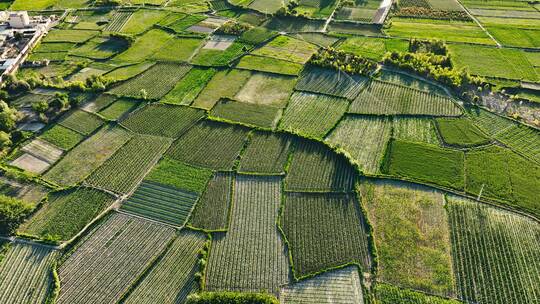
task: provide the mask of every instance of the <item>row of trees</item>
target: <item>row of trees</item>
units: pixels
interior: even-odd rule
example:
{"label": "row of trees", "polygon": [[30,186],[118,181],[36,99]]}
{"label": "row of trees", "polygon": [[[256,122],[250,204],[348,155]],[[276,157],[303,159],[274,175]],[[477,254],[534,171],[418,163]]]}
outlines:
{"label": "row of trees", "polygon": [[376,69],[377,65],[375,62],[360,56],[340,50],[335,49],[331,47],[327,47],[319,50],[317,53],[312,56],[309,62],[310,64],[342,71],[351,74],[355,74],[368,75]]}

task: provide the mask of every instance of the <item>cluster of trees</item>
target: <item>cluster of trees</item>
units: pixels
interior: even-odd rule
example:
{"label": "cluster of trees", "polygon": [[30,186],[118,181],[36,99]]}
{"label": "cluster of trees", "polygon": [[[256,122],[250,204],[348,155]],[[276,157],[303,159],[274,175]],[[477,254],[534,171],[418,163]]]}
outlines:
{"label": "cluster of trees", "polygon": [[203,292],[201,293],[195,294],[188,296],[187,304],[279,304],[279,301],[273,296],[269,294],[259,293],[251,293],[229,292]]}
{"label": "cluster of trees", "polygon": [[216,31],[216,33],[221,34],[231,35],[235,35],[239,36],[240,35],[246,31],[252,28],[252,26],[248,24],[238,22],[234,20],[230,20],[226,22]]}
{"label": "cluster of trees", "polygon": [[32,210],[33,206],[21,200],[0,194],[0,234],[5,235],[11,235],[15,230],[22,222],[25,218]]}
{"label": "cluster of trees", "polygon": [[466,70],[461,69],[457,69],[452,66],[451,59],[445,44],[439,41],[425,41],[411,40],[409,48],[410,52],[399,52],[395,51],[387,53],[383,59],[383,64],[392,65],[404,70],[418,74],[426,78],[432,79],[454,89],[463,96],[471,99],[477,99],[476,96],[463,95],[467,91],[472,87],[477,87],[483,84],[482,78],[470,75]]}
{"label": "cluster of trees", "polygon": [[351,74],[356,74],[367,75],[375,70],[377,66],[376,63],[368,59],[340,50],[335,49],[331,47],[320,49],[316,54],[312,56],[309,62],[310,64],[342,71]]}
{"label": "cluster of trees", "polygon": [[436,10],[434,10],[429,8],[421,7],[406,7],[399,9],[394,15],[399,17],[416,18],[423,18],[434,19],[447,20],[470,21],[471,20],[467,13],[463,11]]}
{"label": "cluster of trees", "polygon": [[296,9],[299,5],[298,1],[296,0],[292,0],[285,5],[279,8],[275,13],[276,16],[286,17],[291,16],[302,18],[309,18],[309,16],[305,15],[304,14],[297,11]]}

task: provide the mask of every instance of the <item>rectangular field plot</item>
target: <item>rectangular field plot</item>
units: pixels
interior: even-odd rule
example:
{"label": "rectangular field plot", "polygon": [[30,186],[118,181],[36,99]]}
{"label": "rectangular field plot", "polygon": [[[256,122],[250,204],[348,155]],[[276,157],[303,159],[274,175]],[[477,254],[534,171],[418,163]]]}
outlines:
{"label": "rectangular field plot", "polygon": [[392,137],[398,140],[417,142],[422,142],[430,144],[439,145],[439,140],[437,136],[437,132],[434,125],[433,120],[430,118],[402,117],[393,117],[392,122]]}
{"label": "rectangular field plot", "polygon": [[344,114],[350,104],[346,99],[324,95],[299,92],[295,92],[292,96],[280,122],[279,129],[309,137],[322,138],[334,127]]}
{"label": "rectangular field plot", "polygon": [[183,105],[190,105],[204,88],[205,88],[207,84],[217,72],[215,68],[202,68],[194,67],[179,81],[171,91],[160,100],[161,103]]}
{"label": "rectangular field plot", "polygon": [[97,116],[93,114],[80,110],[76,110],[66,115],[60,120],[59,124],[65,127],[73,130],[85,135],[89,135],[102,125],[104,122]]}
{"label": "rectangular field plot", "polygon": [[430,294],[435,294],[443,296],[454,296],[452,265],[450,250],[450,238],[447,215],[444,206],[444,194],[430,188],[395,181],[375,180],[362,182],[358,188],[363,204],[373,229],[373,237],[377,251],[385,253],[378,256],[378,270],[379,280],[399,286],[413,289],[422,290]]}
{"label": "rectangular field plot", "polygon": [[345,153],[354,163],[358,165],[363,172],[373,174],[379,172],[381,161],[385,152],[386,147],[391,134],[392,122],[386,118],[355,116],[346,116],[326,138],[325,142]]}
{"label": "rectangular field plot", "polygon": [[213,231],[220,230],[222,231],[227,229],[228,225],[228,216],[232,198],[233,174],[228,172],[216,172],[208,184],[206,190],[196,205],[188,224],[193,227],[201,229]]}
{"label": "rectangular field plot", "polygon": [[362,288],[357,267],[350,266],[345,268],[331,271],[318,275],[313,278],[307,279],[301,281],[282,288],[280,292],[280,303],[287,304],[299,303],[312,304],[360,304],[364,303]]}
{"label": "rectangular field plot", "polygon": [[540,252],[538,237],[540,233],[540,227],[538,223],[528,218],[474,202],[450,197],[448,207],[452,241],[452,251],[458,296],[464,300],[469,302],[498,304],[509,303],[536,303],[540,298],[540,287],[537,283],[540,276],[540,270],[537,263]]}
{"label": "rectangular field plot", "polygon": [[246,55],[241,58],[236,67],[242,69],[280,74],[294,76],[299,74],[303,67],[303,65],[298,63],[288,61],[274,58],[252,55]]}
{"label": "rectangular field plot", "polygon": [[45,303],[48,293],[52,289],[53,281],[51,273],[51,266],[57,255],[56,251],[49,246],[41,245],[32,245],[20,243],[13,243],[0,264],[0,302],[14,304],[41,303]]}
{"label": "rectangular field plot", "polygon": [[182,61],[186,62],[200,46],[203,40],[204,39],[199,38],[185,37],[176,37],[168,41],[167,44],[154,54],[152,58],[157,61]]}
{"label": "rectangular field plot", "polygon": [[475,195],[481,195],[482,198],[487,198],[505,200],[500,203],[513,206],[527,211],[537,215],[540,214],[540,208],[537,203],[538,201],[538,195],[537,190],[540,186],[540,166],[529,161],[508,149],[493,145],[480,149],[468,151],[465,156],[466,191]]}
{"label": "rectangular field plot", "polygon": [[133,214],[143,217],[179,227],[183,226],[198,198],[198,194],[180,190],[170,186],[157,183],[150,181],[143,181],[127,201],[122,204],[121,210]]}
{"label": "rectangular field plot", "polygon": [[80,182],[102,164],[132,137],[131,133],[121,128],[109,126],[106,126],[95,134],[81,143],[73,149],[60,161],[44,175],[45,179],[50,180],[63,186],[71,185]]}
{"label": "rectangular field plot", "polygon": [[461,110],[453,100],[445,96],[425,92],[408,87],[376,80],[372,80],[367,86],[356,98],[352,103],[348,111],[351,113],[360,114],[389,115],[403,114],[414,115],[447,116],[457,116],[461,115]]}
{"label": "rectangular field plot", "polygon": [[149,181],[196,194],[202,194],[206,188],[208,182],[212,175],[212,170],[190,166],[176,160],[164,157],[159,162],[148,174],[145,178],[145,181]]}
{"label": "rectangular field plot", "polygon": [[119,98],[115,102],[99,112],[99,114],[109,120],[117,121],[124,117],[140,104],[135,101],[128,98]]}
{"label": "rectangular field plot", "polygon": [[117,11],[112,15],[111,20],[108,24],[104,31],[109,32],[119,32],[128,21],[131,17],[133,13],[132,11],[123,11],[119,10],[121,11]]}
{"label": "rectangular field plot", "polygon": [[49,163],[49,164],[53,164],[63,155],[63,151],[56,146],[44,140],[40,139],[34,139],[29,143],[22,147],[21,150]]}
{"label": "rectangular field plot", "polygon": [[19,232],[39,237],[44,239],[48,239],[66,241],[70,239],[78,233],[99,214],[113,203],[115,198],[109,194],[98,190],[87,188],[79,188],[76,190],[57,192],[49,195],[48,200],[40,209],[21,225]]}
{"label": "rectangular field plot", "polygon": [[337,154],[326,146],[317,142],[305,140],[302,139],[294,143],[295,145],[291,163],[288,169],[287,176],[285,180],[285,191],[318,192],[350,192],[356,179],[356,173],[354,169],[344,157]]}
{"label": "rectangular field plot", "polygon": [[121,122],[122,125],[131,130],[137,133],[173,138],[177,138],[186,131],[204,116],[204,111],[187,107],[161,104],[150,104],[132,114]]}
{"label": "rectangular field plot", "polygon": [[503,143],[520,154],[537,162],[540,163],[540,135],[538,131],[527,126],[502,117],[485,110],[479,109],[479,111],[470,111],[469,113],[475,123],[487,134]]}
{"label": "rectangular field plot", "polygon": [[277,75],[262,73],[253,73],[249,79],[242,88],[236,95],[234,99],[240,101],[253,104],[274,106],[282,108],[286,105],[291,93],[292,93],[296,79],[295,77]]}
{"label": "rectangular field plot", "polygon": [[90,59],[106,59],[112,57],[112,56],[125,50],[129,46],[125,40],[111,37],[107,38],[103,37],[97,37],[90,40],[83,45],[74,49],[70,50],[70,54],[72,55],[89,58]]}
{"label": "rectangular field plot", "polygon": [[211,111],[211,116],[217,117],[217,118],[261,128],[270,129],[274,129],[280,117],[281,109],[272,106],[262,105],[240,102],[229,100],[220,100]]}
{"label": "rectangular field plot", "polygon": [[295,89],[297,90],[336,96],[350,99],[354,99],[358,94],[365,83],[366,83],[367,79],[363,77],[355,75],[349,75],[343,72],[311,66],[307,66],[302,72],[296,85]]}
{"label": "rectangular field plot", "polygon": [[16,159],[10,162],[10,166],[11,165],[26,171],[37,174],[40,174],[44,172],[52,165],[47,162],[28,153],[24,153]]}
{"label": "rectangular field plot", "polygon": [[136,35],[144,31],[167,16],[170,12],[158,10],[153,10],[139,9],[133,13],[133,14],[121,28],[120,32],[127,34]]}
{"label": "rectangular field plot", "polygon": [[281,197],[281,179],[277,177],[246,176],[241,175],[236,178],[231,224],[227,233],[215,236],[212,245],[212,252],[208,261],[206,280],[206,286],[208,290],[256,291],[265,290],[276,295],[280,286],[289,283],[289,268],[286,248],[276,225]]}
{"label": "rectangular field plot", "polygon": [[271,174],[283,174],[285,165],[289,155],[289,150],[291,143],[290,137],[284,134],[265,132],[254,132],[251,136],[248,144],[242,156],[238,170],[239,172],[248,173]]}
{"label": "rectangular field plot", "polygon": [[121,62],[139,62],[143,61],[147,59],[153,55],[160,49],[167,44],[168,41],[174,38],[172,34],[164,30],[156,29],[152,29],[137,38],[131,45],[129,49],[114,58]]}
{"label": "rectangular field plot", "polygon": [[393,140],[389,144],[385,162],[383,165],[383,173],[398,176],[460,190],[464,189],[464,154],[462,151],[449,149],[427,144]]}
{"label": "rectangular field plot", "polygon": [[233,99],[234,97],[241,89],[251,76],[251,72],[243,70],[232,69],[228,70],[223,70],[216,73],[197,97],[194,101],[192,105],[194,107],[210,110],[221,98],[228,98]]}
{"label": "rectangular field plot", "polygon": [[439,39],[447,41],[456,42],[475,43],[482,44],[495,45],[495,43],[476,23],[472,22],[449,21],[445,22],[429,19],[392,18],[392,25],[390,29],[386,30],[387,34],[393,37],[431,39]]}
{"label": "rectangular field plot", "polygon": [[247,50],[253,48],[249,45],[245,44],[241,42],[234,42],[232,45],[224,50],[208,49],[203,48],[199,50],[195,56],[190,60],[190,62],[197,65],[208,66],[227,66],[230,62],[244,54]]}
{"label": "rectangular field plot", "polygon": [[325,270],[347,264],[356,264],[361,267],[363,272],[370,272],[371,260],[368,248],[368,237],[364,219],[358,202],[354,196],[339,194],[293,193],[287,193],[285,197],[285,205],[280,220],[280,224],[287,239],[294,266],[294,275],[296,279]]}
{"label": "rectangular field plot", "polygon": [[377,299],[377,303],[384,304],[406,303],[415,304],[459,304],[464,303],[457,300],[444,298],[426,294],[421,292],[408,289],[404,289],[388,284],[378,282],[375,289],[375,298]]}
{"label": "rectangular field plot", "polygon": [[78,43],[82,43],[92,38],[98,34],[98,31],[86,30],[54,29],[47,34],[43,39],[44,42],[65,42]]}
{"label": "rectangular field plot", "polygon": [[85,181],[89,185],[119,193],[129,193],[142,179],[147,172],[157,161],[171,144],[171,140],[160,137],[138,135],[134,137],[121,148],[100,167],[93,172]]}
{"label": "rectangular field plot", "polygon": [[[144,62],[137,64],[133,64],[119,67],[103,75],[115,81],[123,81],[131,78],[136,76],[145,71],[156,63],[150,62]],[[111,95],[105,95],[108,96],[113,96]]]}
{"label": "rectangular field plot", "polygon": [[231,170],[240,152],[244,145],[249,129],[243,127],[224,124],[223,123],[208,121],[202,121],[193,127],[174,143],[167,153],[170,158],[186,162],[193,165],[200,166],[216,170]]}
{"label": "rectangular field plot", "polygon": [[275,38],[271,41],[253,52],[254,55],[267,57],[284,60],[297,63],[304,64],[308,61],[312,54],[316,52],[318,48],[317,46],[307,42],[287,36],[282,35]]}
{"label": "rectangular field plot", "polygon": [[155,259],[165,249],[167,244],[174,237],[174,229],[169,227],[126,215],[114,213],[109,219],[94,230],[84,241],[67,259],[59,268],[58,272],[62,289],[57,300],[57,304],[96,303],[116,303],[136,279]]}
{"label": "rectangular field plot", "polygon": [[486,134],[481,131],[477,126],[473,124],[471,120],[464,118],[453,119],[447,118],[439,118],[435,120],[436,122],[437,128],[442,139],[447,145],[465,147],[486,144],[490,141]]}
{"label": "rectangular field plot", "polygon": [[121,96],[148,99],[159,99],[167,94],[186,73],[188,73],[190,66],[171,63],[158,63],[139,75],[111,89],[108,93]]}
{"label": "rectangular field plot", "polygon": [[198,285],[195,279],[195,275],[199,269],[198,263],[199,252],[203,247],[206,242],[206,238],[204,234],[187,230],[182,230],[162,258],[155,264],[144,278],[128,296],[124,303],[129,304],[135,303],[140,304],[169,303],[183,303],[189,294],[198,290]]}

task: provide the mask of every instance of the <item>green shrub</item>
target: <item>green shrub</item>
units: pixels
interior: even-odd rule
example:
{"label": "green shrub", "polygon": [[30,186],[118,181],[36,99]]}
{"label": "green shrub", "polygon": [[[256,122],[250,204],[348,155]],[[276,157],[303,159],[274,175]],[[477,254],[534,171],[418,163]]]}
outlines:
{"label": "green shrub", "polygon": [[31,205],[21,200],[0,194],[0,234],[8,235],[13,233],[18,226],[30,212],[32,209]]}
{"label": "green shrub", "polygon": [[190,295],[186,303],[189,304],[279,304],[279,301],[273,296],[268,294],[260,293],[250,293],[228,292],[203,292],[196,294]]}
{"label": "green shrub", "polygon": [[366,75],[375,70],[376,66],[375,62],[369,60],[360,56],[354,55],[354,54],[328,47],[319,50],[319,52],[312,56],[309,63],[316,66],[330,68],[348,73]]}

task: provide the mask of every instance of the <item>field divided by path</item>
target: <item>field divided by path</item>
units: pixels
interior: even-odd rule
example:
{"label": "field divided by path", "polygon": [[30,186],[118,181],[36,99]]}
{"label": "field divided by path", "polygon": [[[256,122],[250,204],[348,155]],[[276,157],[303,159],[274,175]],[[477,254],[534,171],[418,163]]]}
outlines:
{"label": "field divided by path", "polygon": [[201,233],[188,230],[182,230],[162,258],[154,265],[150,271],[127,298],[124,303],[129,304],[179,303],[183,303],[189,294],[198,290],[198,284],[195,279],[195,274],[199,269],[197,262],[198,262],[199,253],[206,241],[206,236]]}
{"label": "field divided by path", "polygon": [[144,270],[165,248],[170,239],[174,236],[174,229],[163,225],[127,215],[115,213],[92,232],[76,250],[58,269],[61,286],[61,291],[57,301],[58,304],[95,303],[116,303],[131,284]]}
{"label": "field divided by path", "polygon": [[48,293],[52,287],[53,282],[51,272],[51,266],[57,254],[55,250],[46,246],[34,245],[19,243],[13,243],[8,251],[5,257],[0,264],[0,302],[13,304],[44,303]]}
{"label": "field divided by path", "polygon": [[526,217],[463,199],[450,197],[448,206],[452,243],[452,250],[458,295],[465,300],[481,304],[526,303],[537,303],[540,299],[540,266],[538,262],[540,255],[540,244],[539,240],[540,230],[538,223]]}
{"label": "field divided by path", "polygon": [[214,236],[207,268],[207,279],[206,286],[210,290],[258,291],[265,290],[272,293],[277,293],[280,286],[289,283],[289,266],[286,248],[276,225],[281,195],[281,178],[240,175],[236,177],[234,197],[230,226],[226,234],[218,234]]}

